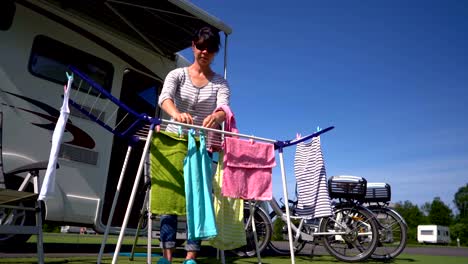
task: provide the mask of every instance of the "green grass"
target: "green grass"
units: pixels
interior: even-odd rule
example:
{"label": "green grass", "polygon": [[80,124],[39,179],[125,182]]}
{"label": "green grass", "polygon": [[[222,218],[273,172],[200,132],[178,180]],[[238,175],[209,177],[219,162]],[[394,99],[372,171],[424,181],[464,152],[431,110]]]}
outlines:
{"label": "green grass", "polygon": [[[406,263],[421,264],[464,264],[468,263],[468,258],[466,257],[429,256],[423,255],[411,255],[403,254],[389,263],[402,264]],[[58,258],[50,258],[46,258],[46,264],[60,263],[77,264],[96,263],[96,257],[80,257]],[[296,264],[314,263],[325,264],[341,263],[330,256],[314,256],[313,258],[306,256],[300,256],[296,257]],[[291,263],[290,258],[287,256],[272,257],[262,257],[262,263],[267,264],[287,264]],[[257,263],[257,258],[242,258],[226,257],[226,263],[239,264],[252,264]],[[37,258],[0,258],[0,263],[37,263]],[[118,264],[131,264],[146,263],[146,257],[137,257],[134,261],[130,261],[127,257],[119,257]],[[197,260],[199,264],[207,264],[222,263],[214,258],[201,257]],[[104,257],[102,263],[111,263],[111,257]],[[174,259],[173,263],[180,263],[184,260],[182,258]],[[372,264],[376,263],[380,264],[384,262],[368,261],[364,263]],[[157,258],[153,258],[153,263],[156,263]]]}
{"label": "green grass", "polygon": [[[43,238],[44,243],[49,243],[84,244],[101,244],[103,235],[97,235],[85,234],[87,235],[68,233],[44,233]],[[116,244],[118,240],[118,235],[109,235],[107,240],[107,244]],[[134,240],[134,236],[125,236],[123,242],[124,245],[132,245]],[[28,243],[36,243],[38,237],[34,236],[30,236],[32,237],[28,240]],[[140,237],[138,242],[146,241],[146,237]]]}
{"label": "green grass", "polygon": [[[389,263],[400,264],[408,263],[417,264],[464,264],[468,263],[468,257],[441,256],[415,255],[403,254]],[[43,242],[53,244],[51,243],[84,244],[95,244],[99,245],[102,241],[102,235],[96,235],[62,234],[60,233],[45,233]],[[50,257],[54,255],[46,253],[46,264],[59,263],[67,263],[71,264],[80,263],[84,264],[91,263],[96,263],[98,250],[97,249],[94,256],[76,257]],[[315,263],[323,264],[338,263],[342,263],[333,257],[328,255],[311,257],[309,256],[301,255],[296,257],[296,264]],[[267,264],[289,264],[291,261],[289,256],[262,256],[262,263]],[[226,257],[226,264],[251,264],[258,263],[256,257],[250,258],[230,256]],[[0,263],[37,263],[37,258],[33,253],[34,257],[22,258],[1,258]],[[120,256],[118,264],[131,264],[146,263],[146,257],[135,257],[134,261],[130,261],[128,256]],[[222,263],[214,257],[207,257],[201,256],[197,259],[199,264],[203,264]],[[108,245],[116,245],[118,236],[111,235],[108,240]],[[123,245],[131,245],[135,238],[131,236],[126,236]],[[112,259],[111,254],[106,254],[102,263],[111,263]],[[146,237],[141,237],[138,242],[141,245],[146,243]],[[183,258],[175,258],[173,263],[182,263]],[[383,262],[370,260],[365,262],[371,264],[377,263],[382,264]],[[179,257],[184,256],[183,249],[176,255]],[[35,243],[36,240],[33,236],[28,242]],[[138,252],[145,252],[146,248],[143,246]],[[153,257],[153,263],[156,263],[158,257]],[[155,239],[153,243],[155,246],[159,241]],[[153,252],[161,252],[158,248]]]}

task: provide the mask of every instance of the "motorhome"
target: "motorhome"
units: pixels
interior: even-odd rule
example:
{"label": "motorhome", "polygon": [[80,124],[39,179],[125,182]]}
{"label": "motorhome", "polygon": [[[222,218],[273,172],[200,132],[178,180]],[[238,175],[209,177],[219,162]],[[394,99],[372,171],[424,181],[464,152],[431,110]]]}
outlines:
{"label": "motorhome", "polygon": [[437,225],[418,225],[417,230],[417,238],[419,243],[442,244],[448,244],[451,242],[450,235],[449,227],[445,226]]}
{"label": "motorhome", "polygon": [[[133,0],[86,0],[74,1],[52,0],[1,0],[0,5],[0,109],[3,116],[2,137],[2,153],[4,171],[34,162],[48,160],[52,133],[59,114],[68,65],[73,65],[137,112],[161,116],[156,101],[164,78],[170,70],[189,64],[178,52],[191,47],[191,35],[198,28],[209,25],[219,30],[226,41],[231,29],[220,20],[185,0],[161,0],[155,1]],[[59,223],[91,227],[100,232],[104,232],[127,148],[128,142],[114,136],[72,108],[60,150],[54,194],[45,201],[45,220]],[[124,216],[143,147],[143,142],[133,147],[111,226],[111,232],[118,232]],[[13,221],[31,225],[32,215],[14,211],[13,215],[0,212],[0,224],[6,225]],[[128,226],[130,231],[136,227],[144,199],[144,192],[140,191],[136,199]],[[18,175],[4,180],[12,188],[17,188],[25,176]],[[21,242],[18,236],[0,234],[0,243]],[[74,85],[72,93],[83,93]],[[113,122],[112,113],[103,113]]]}

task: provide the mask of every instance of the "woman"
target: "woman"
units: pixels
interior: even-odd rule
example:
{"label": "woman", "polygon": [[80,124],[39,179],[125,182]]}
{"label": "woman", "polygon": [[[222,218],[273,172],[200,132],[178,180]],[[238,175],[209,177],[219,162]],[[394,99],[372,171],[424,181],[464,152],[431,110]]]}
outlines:
{"label": "woman", "polygon": [[[192,48],[194,56],[194,62],[190,66],[173,70],[167,75],[159,100],[159,105],[173,120],[178,122],[197,125],[209,128],[217,128],[225,119],[225,113],[222,111],[213,111],[218,107],[222,105],[229,105],[230,90],[226,80],[220,75],[215,73],[211,68],[211,64],[216,54],[219,50],[220,42],[219,34],[210,27],[203,27],[196,32],[192,40]],[[161,232],[160,236],[161,246],[163,250],[163,257],[157,263],[171,263],[176,240],[177,220],[177,215],[161,215]],[[201,240],[188,240],[186,246],[187,254],[184,263],[191,264],[195,263],[196,254],[200,249]],[[178,125],[168,125],[165,131],[174,132],[178,131]]]}

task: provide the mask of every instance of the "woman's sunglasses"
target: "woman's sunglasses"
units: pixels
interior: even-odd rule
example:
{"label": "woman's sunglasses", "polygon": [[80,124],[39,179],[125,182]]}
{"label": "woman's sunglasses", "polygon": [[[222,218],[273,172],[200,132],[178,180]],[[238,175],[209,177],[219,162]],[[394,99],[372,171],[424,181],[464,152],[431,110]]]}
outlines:
{"label": "woman's sunglasses", "polygon": [[211,44],[211,45],[207,43],[196,43],[195,46],[198,50],[202,51],[206,50],[210,53],[213,53],[218,51],[218,46],[215,44]]}

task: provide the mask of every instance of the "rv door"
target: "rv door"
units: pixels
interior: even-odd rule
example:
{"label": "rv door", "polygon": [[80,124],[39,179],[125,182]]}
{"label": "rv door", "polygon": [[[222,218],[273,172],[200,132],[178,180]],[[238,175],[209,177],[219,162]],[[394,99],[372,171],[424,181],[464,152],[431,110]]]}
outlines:
{"label": "rv door", "polygon": [[[125,104],[137,112],[160,117],[160,111],[157,105],[157,100],[162,88],[162,81],[157,78],[132,69],[126,69],[123,76],[120,96],[120,100]],[[100,224],[95,228],[100,232],[104,232],[107,221],[116,190],[117,183],[119,178],[129,142],[128,140],[114,136],[113,141],[110,163],[103,206],[101,207]],[[128,203],[132,188],[136,175],[144,146],[144,141],[140,141],[139,143],[133,146],[131,154],[124,177],[122,186],[126,186],[120,192],[111,225],[117,227],[121,226]],[[138,223],[138,217],[144,201],[146,184],[151,179],[144,177],[145,180],[140,181],[139,191],[132,209],[131,217],[128,226],[130,228],[136,228]],[[148,127],[144,127],[138,134],[144,136],[148,134]],[[119,111],[117,120],[121,120],[124,114],[123,111]],[[123,122],[133,123],[135,121],[127,118]],[[120,124],[125,127],[126,124]]]}

